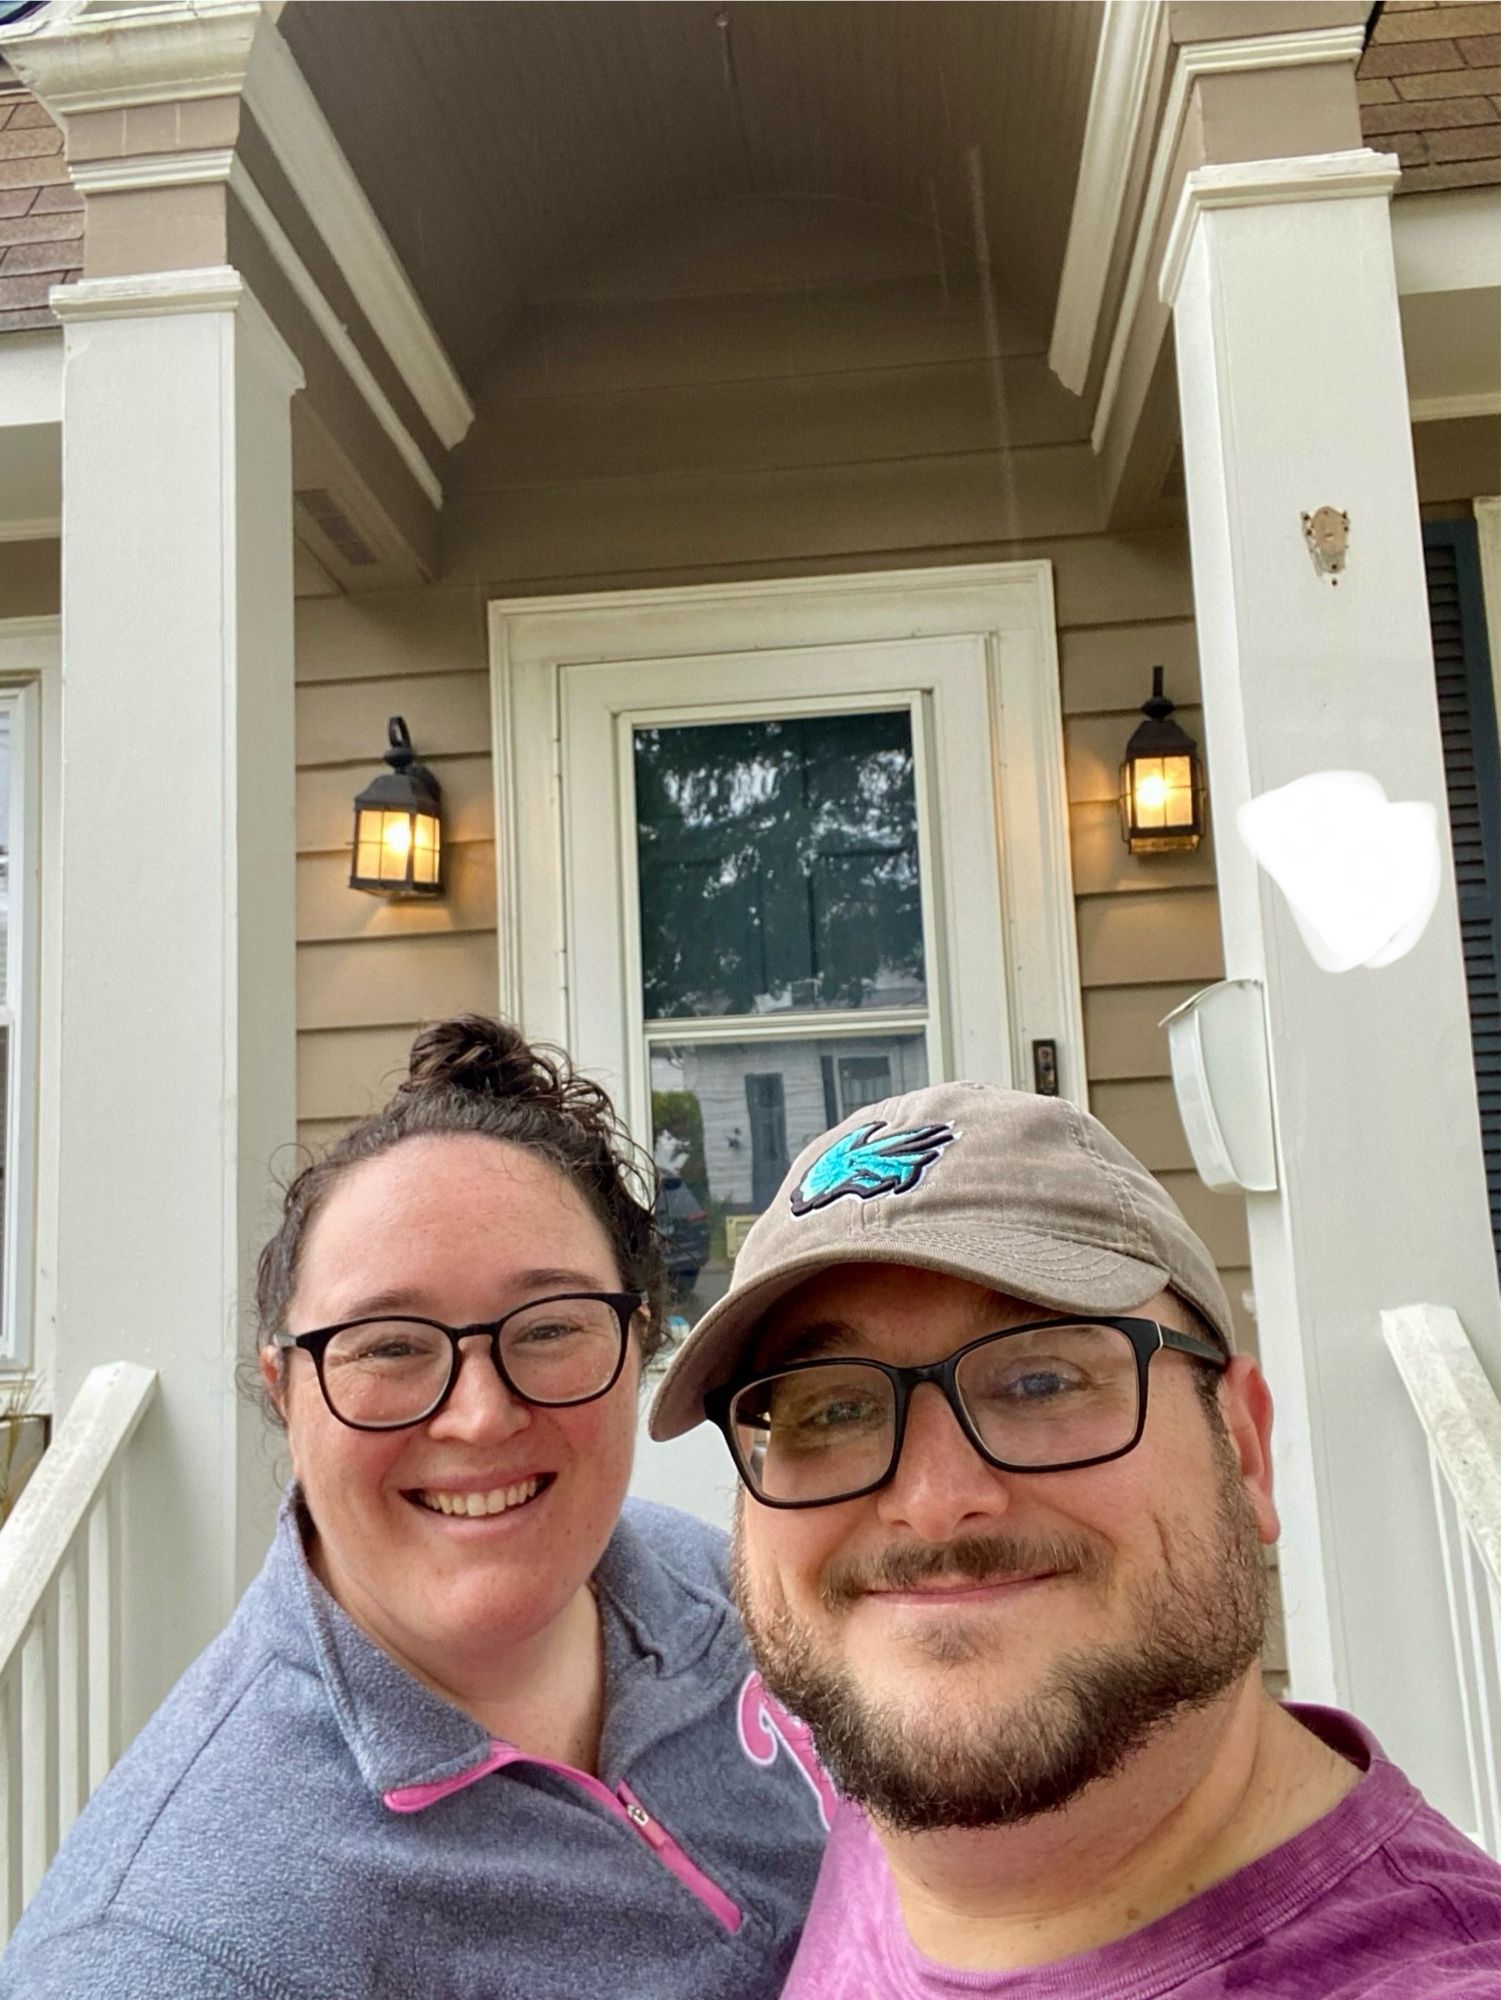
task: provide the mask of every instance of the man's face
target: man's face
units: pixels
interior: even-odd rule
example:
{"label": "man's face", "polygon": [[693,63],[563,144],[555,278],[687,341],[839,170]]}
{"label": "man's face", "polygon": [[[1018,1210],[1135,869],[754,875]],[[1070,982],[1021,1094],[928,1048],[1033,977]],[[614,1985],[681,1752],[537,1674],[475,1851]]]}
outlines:
{"label": "man's face", "polygon": [[[798,1512],[768,1508],[742,1493],[735,1554],[737,1594],[767,1687],[808,1723],[835,1781],[890,1826],[910,1830],[1013,1823],[1054,1808],[1120,1765],[1174,1717],[1215,1699],[1252,1668],[1261,1647],[1265,1588],[1260,1546],[1278,1532],[1268,1484],[1269,1399],[1255,1364],[1238,1358],[1220,1381],[1222,1423],[1202,1404],[1188,1357],[1166,1350],[1152,1357],[1145,1431],[1134,1452],[1108,1463],[1074,1471],[1016,1474],[991,1469],[968,1442],[936,1387],[915,1390],[894,1478],[873,1495]],[[820,1274],[774,1309],[752,1360],[758,1372],[809,1352],[858,1355],[903,1366],[938,1362],[979,1335],[1051,1316],[1046,1309],[946,1276],[903,1266],[851,1265]],[[1135,1315],[1194,1331],[1177,1299],[1164,1291]]]}

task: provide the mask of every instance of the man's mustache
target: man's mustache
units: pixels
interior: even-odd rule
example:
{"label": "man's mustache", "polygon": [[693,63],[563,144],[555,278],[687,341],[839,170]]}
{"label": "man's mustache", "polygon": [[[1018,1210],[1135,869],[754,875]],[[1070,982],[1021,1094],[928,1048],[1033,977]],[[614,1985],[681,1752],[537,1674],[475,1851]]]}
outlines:
{"label": "man's mustache", "polygon": [[1076,1575],[1089,1582],[1104,1577],[1112,1566],[1107,1546],[1101,1538],[1083,1535],[1033,1536],[996,1534],[962,1537],[946,1543],[896,1545],[873,1557],[831,1562],[820,1581],[820,1598],[826,1610],[841,1611],[872,1590],[905,1590],[942,1577],[978,1583],[1002,1577],[1052,1573]]}

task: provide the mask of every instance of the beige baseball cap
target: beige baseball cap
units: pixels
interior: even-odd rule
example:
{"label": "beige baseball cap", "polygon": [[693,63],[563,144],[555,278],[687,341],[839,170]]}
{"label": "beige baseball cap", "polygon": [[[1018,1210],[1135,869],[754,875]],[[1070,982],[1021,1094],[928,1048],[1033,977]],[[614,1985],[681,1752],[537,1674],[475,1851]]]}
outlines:
{"label": "beige baseball cap", "polygon": [[1231,1311],[1210,1254],[1163,1188],[1102,1124],[1067,1101],[985,1084],[953,1083],[926,1088],[862,1108],[805,1148],[739,1250],[727,1295],[704,1314],[672,1360],[652,1405],[649,1433],[660,1441],[679,1436],[704,1420],[704,1393],[734,1376],[764,1316],[778,1300],[816,1272],[848,1262],[894,1263],[948,1273],[1056,1311],[1131,1313],[1167,1287],[1191,1303],[1233,1352]]}

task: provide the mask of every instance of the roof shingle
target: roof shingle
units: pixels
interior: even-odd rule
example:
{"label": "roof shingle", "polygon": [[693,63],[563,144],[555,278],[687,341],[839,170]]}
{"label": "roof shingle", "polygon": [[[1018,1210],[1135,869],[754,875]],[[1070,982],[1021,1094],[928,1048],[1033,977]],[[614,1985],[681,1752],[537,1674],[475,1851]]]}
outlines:
{"label": "roof shingle", "polygon": [[1501,184],[1501,0],[1387,0],[1377,19],[1357,73],[1363,134],[1371,145],[1397,154],[1404,170],[1397,194],[1476,185]]}
{"label": "roof shingle", "polygon": [[78,275],[82,257],[83,203],[68,181],[62,135],[41,105],[25,91],[0,84],[0,333],[56,323],[46,301],[49,288]]}

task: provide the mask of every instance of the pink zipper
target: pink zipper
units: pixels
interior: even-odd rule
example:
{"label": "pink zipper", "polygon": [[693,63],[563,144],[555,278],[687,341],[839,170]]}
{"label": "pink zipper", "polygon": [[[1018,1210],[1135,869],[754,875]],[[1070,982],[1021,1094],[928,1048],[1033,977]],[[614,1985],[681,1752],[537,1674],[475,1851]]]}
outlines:
{"label": "pink zipper", "polygon": [[738,1932],[743,1920],[739,1907],[695,1864],[664,1826],[649,1813],[623,1780],[615,1792],[594,1776],[555,1760],[528,1757],[510,1745],[492,1739],[490,1755],[469,1770],[433,1783],[395,1788],[384,1794],[384,1802],[391,1811],[414,1813],[508,1765],[527,1761],[576,1783],[615,1817],[633,1828],[666,1867],[730,1933]]}

